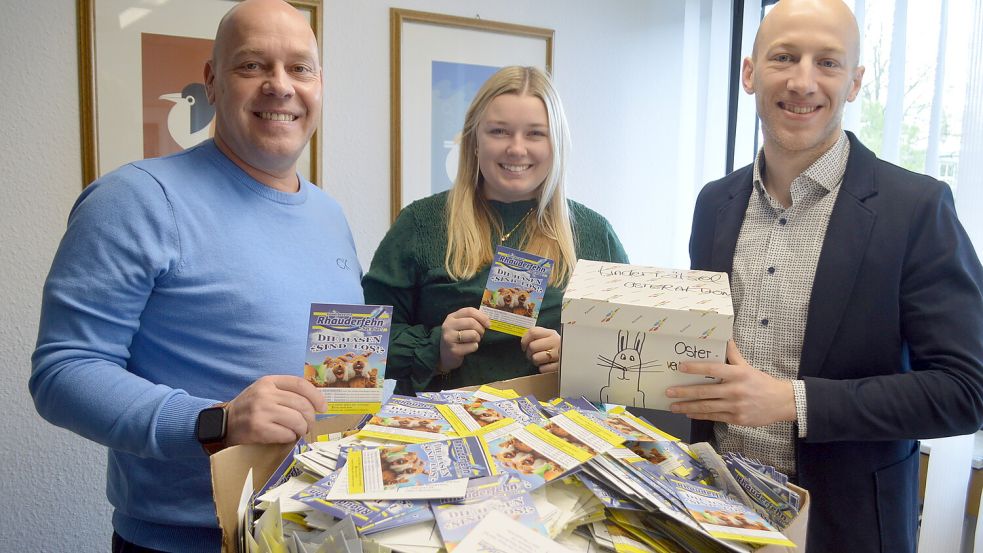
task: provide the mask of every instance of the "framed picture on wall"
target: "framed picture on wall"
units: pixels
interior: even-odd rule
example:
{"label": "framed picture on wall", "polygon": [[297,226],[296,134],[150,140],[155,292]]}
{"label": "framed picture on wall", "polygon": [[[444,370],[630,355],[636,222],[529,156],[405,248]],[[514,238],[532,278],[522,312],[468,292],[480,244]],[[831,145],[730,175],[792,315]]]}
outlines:
{"label": "framed picture on wall", "polygon": [[[219,21],[237,1],[231,0],[177,0],[150,2],[143,0],[77,0],[79,51],[83,186],[130,161],[175,153],[214,135],[214,110],[205,97],[203,70],[205,62],[211,57],[212,44]],[[320,157],[315,133],[298,162],[299,173],[314,183],[318,182]],[[321,0],[292,0],[291,4],[306,14],[320,45]]]}
{"label": "framed picture on wall", "polygon": [[493,21],[390,8],[391,116],[391,220],[394,221],[401,209],[413,201],[450,188],[457,170],[459,150],[459,135],[467,108],[477,91],[487,78],[500,68],[509,65],[535,66],[550,72],[551,68],[554,30]]}

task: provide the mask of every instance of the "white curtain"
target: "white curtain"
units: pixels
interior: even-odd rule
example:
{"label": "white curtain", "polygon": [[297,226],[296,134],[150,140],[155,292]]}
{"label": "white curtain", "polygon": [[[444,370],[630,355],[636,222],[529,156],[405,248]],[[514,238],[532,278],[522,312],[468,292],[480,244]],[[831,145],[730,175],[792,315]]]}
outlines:
{"label": "white curtain", "polygon": [[[726,170],[728,77],[732,9],[731,0],[686,0],[682,51],[678,53],[683,59],[683,72],[680,81],[680,121],[678,139],[680,146],[679,181],[684,189],[676,195],[676,212],[691,215],[697,194],[705,183],[722,177]],[[685,237],[674,241],[673,266],[684,267],[689,265],[688,244],[691,222],[691,216],[682,216],[677,219],[676,237]]]}
{"label": "white curtain", "polygon": [[970,55],[965,105],[962,121],[962,138],[958,161],[956,200],[959,217],[968,231],[979,254],[983,253],[983,176],[983,0],[974,0],[971,38],[969,47]]}

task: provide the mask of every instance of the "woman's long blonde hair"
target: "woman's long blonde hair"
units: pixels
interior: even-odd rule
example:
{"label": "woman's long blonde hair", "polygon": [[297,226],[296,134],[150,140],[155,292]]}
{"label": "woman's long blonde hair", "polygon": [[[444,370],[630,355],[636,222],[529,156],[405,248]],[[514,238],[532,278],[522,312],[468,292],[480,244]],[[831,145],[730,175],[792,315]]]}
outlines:
{"label": "woman's long blonde hair", "polygon": [[569,133],[561,102],[548,75],[535,67],[510,66],[499,70],[482,85],[467,111],[462,132],[457,175],[447,202],[448,239],[444,266],[452,279],[463,280],[471,278],[482,268],[490,264],[494,253],[489,238],[492,232],[503,233],[502,222],[483,194],[484,179],[480,173],[476,154],[478,126],[492,100],[503,94],[527,95],[542,99],[547,112],[553,163],[538,190],[538,208],[535,217],[528,220],[519,249],[555,260],[555,265],[549,283],[555,286],[566,282],[576,261],[575,245],[570,216],[564,189],[565,158],[570,147]]}

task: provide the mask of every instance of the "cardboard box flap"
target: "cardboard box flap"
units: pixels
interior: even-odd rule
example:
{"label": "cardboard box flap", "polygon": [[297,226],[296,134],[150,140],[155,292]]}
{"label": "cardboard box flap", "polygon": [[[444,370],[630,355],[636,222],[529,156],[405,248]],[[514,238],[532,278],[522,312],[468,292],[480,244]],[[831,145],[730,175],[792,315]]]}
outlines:
{"label": "cardboard box flap", "polygon": [[769,545],[762,548],[758,549],[756,553],[804,553],[806,550],[807,536],[811,498],[808,491],[796,485],[789,483],[789,487],[801,495],[799,512],[796,517],[786,529],[782,533],[796,545],[796,547],[773,545]]}
{"label": "cardboard box flap", "polygon": [[283,444],[267,445],[249,444],[227,448],[214,454],[210,457],[213,497],[216,507],[216,512],[223,537],[223,551],[236,551],[236,540],[238,520],[237,510],[244,483],[249,470],[253,469],[253,493],[265,483],[273,472],[292,449],[293,444]]}
{"label": "cardboard box flap", "polygon": [[[513,390],[521,396],[533,395],[540,401],[545,401],[553,398],[557,396],[559,388],[558,373],[549,373],[545,374],[537,374],[501,381],[490,383],[488,385],[500,389],[509,389]],[[480,386],[469,386],[461,389],[466,390],[477,390]]]}
{"label": "cardboard box flap", "polygon": [[[236,552],[237,520],[237,508],[247,474],[251,468],[253,472],[253,492],[259,490],[291,451],[295,444],[246,444],[227,448],[210,456],[213,496],[216,507],[216,513],[223,536],[223,552]],[[305,438],[309,441],[315,441],[319,435],[351,429],[362,419],[362,415],[341,415],[318,420]]]}
{"label": "cardboard box flap", "polygon": [[624,306],[635,306],[682,311],[692,310],[709,312],[734,317],[728,276],[724,273],[690,270],[677,270],[583,260],[578,261],[564,295],[564,302],[571,300],[593,300],[618,304]]}

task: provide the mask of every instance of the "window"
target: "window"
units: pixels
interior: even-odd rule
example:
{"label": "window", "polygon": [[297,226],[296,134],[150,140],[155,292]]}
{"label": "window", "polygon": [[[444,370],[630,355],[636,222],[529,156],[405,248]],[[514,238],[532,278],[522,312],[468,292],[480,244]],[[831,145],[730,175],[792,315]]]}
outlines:
{"label": "window", "polygon": [[[960,218],[978,248],[983,240],[983,163],[983,0],[940,0],[936,2],[901,0],[844,0],[854,11],[861,29],[861,64],[866,67],[862,89],[856,101],[846,106],[843,127],[853,132],[881,158],[916,172],[932,175],[949,184],[955,195]],[[761,140],[752,97],[745,95],[732,71],[730,122],[730,170],[752,162]],[[734,35],[740,34],[741,58],[749,55],[758,23],[777,0],[735,0]]]}

